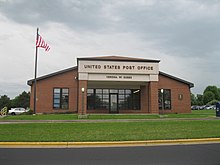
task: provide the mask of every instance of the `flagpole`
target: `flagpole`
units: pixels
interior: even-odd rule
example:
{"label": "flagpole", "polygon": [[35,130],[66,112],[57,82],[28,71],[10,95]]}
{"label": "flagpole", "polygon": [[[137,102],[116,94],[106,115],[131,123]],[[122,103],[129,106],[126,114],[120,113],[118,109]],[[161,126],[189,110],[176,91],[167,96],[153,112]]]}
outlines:
{"label": "flagpole", "polygon": [[[36,45],[35,59],[35,67],[34,82],[34,112],[32,113],[36,114],[36,98],[37,100],[36,95],[36,86],[37,80],[36,82],[37,74],[37,62],[38,52],[38,48]],[[37,28],[36,42],[38,39],[38,37],[39,33],[38,35],[39,28]]]}

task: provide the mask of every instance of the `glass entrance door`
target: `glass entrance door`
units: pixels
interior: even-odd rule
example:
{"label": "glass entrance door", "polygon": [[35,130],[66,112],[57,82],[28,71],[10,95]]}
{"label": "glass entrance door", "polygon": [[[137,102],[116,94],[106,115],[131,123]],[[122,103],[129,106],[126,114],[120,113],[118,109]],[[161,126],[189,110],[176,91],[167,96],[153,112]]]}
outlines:
{"label": "glass entrance door", "polygon": [[109,111],[110,109],[110,113],[118,113],[118,94],[112,94],[111,92],[110,97],[110,104],[109,104],[110,106]]}

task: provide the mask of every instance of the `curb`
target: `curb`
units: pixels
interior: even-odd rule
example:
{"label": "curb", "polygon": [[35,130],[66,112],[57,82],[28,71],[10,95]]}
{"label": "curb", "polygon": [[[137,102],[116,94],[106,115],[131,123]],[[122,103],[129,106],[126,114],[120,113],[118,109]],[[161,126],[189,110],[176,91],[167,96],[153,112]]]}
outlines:
{"label": "curb", "polygon": [[204,138],[202,139],[187,139],[167,140],[156,140],[136,141],[126,141],[106,142],[0,142],[0,148],[75,148],[94,147],[117,147],[136,146],[146,146],[165,145],[172,145],[191,144],[199,144],[216,143],[220,143],[220,138]]}

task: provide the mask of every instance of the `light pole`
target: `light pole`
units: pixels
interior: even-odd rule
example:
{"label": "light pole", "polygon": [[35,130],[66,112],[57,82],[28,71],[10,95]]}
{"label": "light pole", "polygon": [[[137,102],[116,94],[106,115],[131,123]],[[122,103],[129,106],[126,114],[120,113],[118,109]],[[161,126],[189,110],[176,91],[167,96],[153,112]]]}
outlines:
{"label": "light pole", "polygon": [[82,116],[84,113],[84,94],[85,88],[81,88],[82,94]]}
{"label": "light pole", "polygon": [[163,97],[164,89],[161,89],[160,91],[162,95],[161,101],[162,103],[161,102],[162,106],[162,113],[163,115],[164,105],[164,101]]}

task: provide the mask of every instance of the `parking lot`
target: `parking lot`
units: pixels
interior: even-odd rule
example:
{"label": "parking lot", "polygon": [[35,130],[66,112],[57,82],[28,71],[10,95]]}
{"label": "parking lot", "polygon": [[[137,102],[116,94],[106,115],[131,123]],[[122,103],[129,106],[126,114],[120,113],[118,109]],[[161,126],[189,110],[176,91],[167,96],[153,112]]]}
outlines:
{"label": "parking lot", "polygon": [[216,105],[204,105],[200,106],[196,105],[191,106],[191,109],[194,110],[211,110],[216,109]]}

